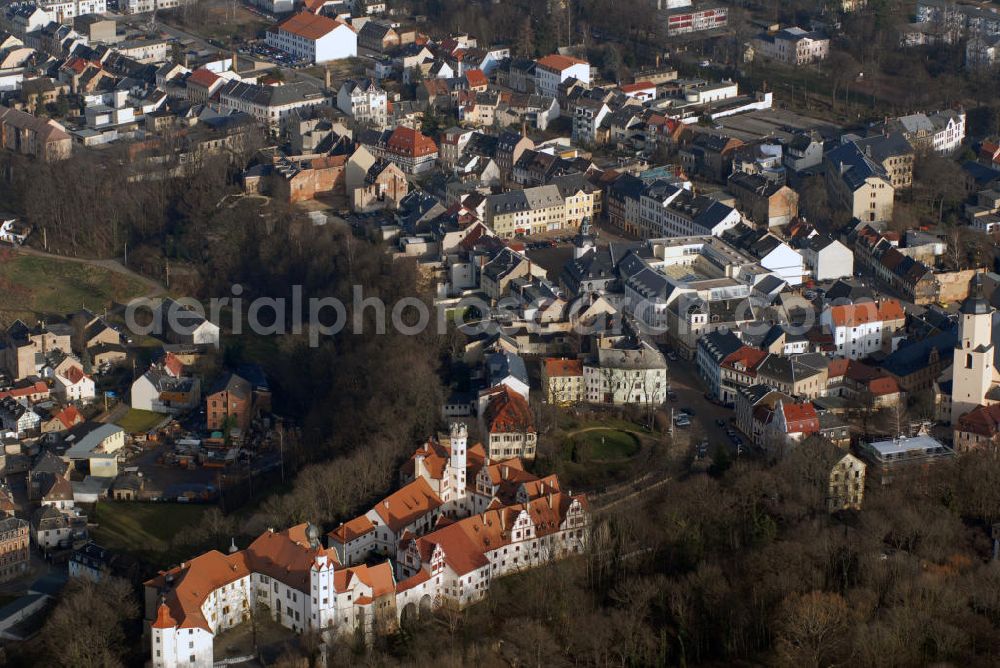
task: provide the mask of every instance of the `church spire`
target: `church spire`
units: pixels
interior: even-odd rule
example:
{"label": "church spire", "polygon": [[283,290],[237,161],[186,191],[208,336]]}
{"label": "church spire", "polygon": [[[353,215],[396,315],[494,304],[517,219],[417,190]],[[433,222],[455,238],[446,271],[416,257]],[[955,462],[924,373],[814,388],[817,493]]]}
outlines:
{"label": "church spire", "polygon": [[985,295],[985,287],[981,273],[976,273],[970,283],[969,296],[964,300],[960,309],[961,313],[967,315],[981,315],[989,313],[992,311],[990,304]]}

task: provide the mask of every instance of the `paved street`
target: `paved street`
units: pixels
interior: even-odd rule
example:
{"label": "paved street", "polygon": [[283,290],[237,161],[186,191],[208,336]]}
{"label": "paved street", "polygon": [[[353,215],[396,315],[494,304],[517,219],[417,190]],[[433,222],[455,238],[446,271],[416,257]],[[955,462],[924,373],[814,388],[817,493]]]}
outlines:
{"label": "paved street", "polygon": [[[735,415],[733,410],[708,401],[704,396],[705,389],[699,377],[694,362],[679,359],[675,361],[668,361],[668,376],[671,388],[678,396],[677,402],[668,402],[668,412],[671,407],[675,412],[689,408],[695,411],[691,427],[679,428],[675,427],[676,432],[691,431],[692,437],[702,434],[709,443],[709,457],[717,445],[724,444],[730,448],[733,455],[737,455],[736,448],[725,433],[730,421]],[[720,426],[715,423],[719,419],[724,420],[727,426]],[[741,435],[744,442],[744,453],[747,448],[747,439]]]}

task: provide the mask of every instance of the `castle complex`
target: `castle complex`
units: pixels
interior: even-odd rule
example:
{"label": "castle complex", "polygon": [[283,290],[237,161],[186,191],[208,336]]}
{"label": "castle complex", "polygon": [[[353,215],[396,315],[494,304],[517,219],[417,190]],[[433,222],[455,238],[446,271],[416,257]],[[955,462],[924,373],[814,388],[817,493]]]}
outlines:
{"label": "castle complex", "polygon": [[[304,523],[281,532],[270,530],[239,551],[234,544],[226,555],[213,550],[145,582],[153,667],[212,666],[214,636],[262,613],[295,632],[311,629],[335,634],[391,632],[401,621],[440,607],[459,609],[485,598],[493,579],[584,551],[590,522],[586,496],[563,492],[555,475],[541,479],[525,471],[519,458],[491,462],[482,445],[467,446],[467,427],[454,423],[449,436],[428,441],[412,455],[401,470],[402,487],[367,512],[328,533],[328,547],[322,547],[318,528]],[[374,566],[364,565],[378,555],[387,559]]]}

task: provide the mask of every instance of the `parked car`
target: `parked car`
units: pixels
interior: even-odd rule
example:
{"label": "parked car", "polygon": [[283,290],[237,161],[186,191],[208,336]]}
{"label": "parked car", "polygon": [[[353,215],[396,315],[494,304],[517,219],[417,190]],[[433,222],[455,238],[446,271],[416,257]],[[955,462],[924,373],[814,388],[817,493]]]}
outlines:
{"label": "parked car", "polygon": [[715,424],[720,427],[724,427],[726,426],[726,422],[723,418],[718,418],[715,420]]}
{"label": "parked car", "polygon": [[690,420],[685,415],[681,414],[681,415],[676,416],[674,422],[677,427],[686,427],[691,425]]}
{"label": "parked car", "polygon": [[696,414],[696,412],[692,409],[688,407],[683,407],[681,410],[683,413],[693,418]]}
{"label": "parked car", "polygon": [[673,391],[668,391],[667,394],[669,401],[673,402],[677,402],[678,400],[678,395]]}

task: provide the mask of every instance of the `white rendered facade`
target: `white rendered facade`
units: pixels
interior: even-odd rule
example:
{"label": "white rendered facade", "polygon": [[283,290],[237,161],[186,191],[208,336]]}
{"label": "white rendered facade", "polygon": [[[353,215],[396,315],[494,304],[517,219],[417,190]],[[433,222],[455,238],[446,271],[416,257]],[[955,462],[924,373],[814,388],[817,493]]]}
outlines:
{"label": "white rendered facade", "polygon": [[536,91],[541,95],[554,97],[558,94],[559,84],[573,77],[585,85],[590,85],[590,64],[585,62],[571,62],[553,67],[542,64],[547,60],[543,58],[539,62],[536,68]]}
{"label": "white rendered facade", "polygon": [[388,120],[388,96],[386,92],[370,81],[356,81],[352,80],[344,83],[338,91],[337,100],[337,106],[340,110],[354,118],[358,123],[371,125],[381,130],[387,126]]}
{"label": "white rendered facade", "polygon": [[994,365],[994,348],[992,340],[993,309],[983,300],[974,300],[970,298],[963,306],[959,313],[960,321],[959,338],[953,354],[952,377],[951,425],[957,425],[960,417],[978,406],[990,403],[987,399],[987,394],[998,380],[1000,375]]}
{"label": "white rendered facade", "polygon": [[[394,543],[391,552],[397,563],[386,561],[374,566],[345,566],[342,561],[365,561],[376,538],[364,538],[383,524],[385,515],[369,513],[330,533],[330,548],[320,546],[317,529],[303,524],[280,533],[268,530],[242,552],[233,547],[228,555],[212,551],[146,582],[147,615],[150,620],[152,664],[154,668],[212,667],[214,635],[249,620],[252,614],[265,614],[292,631],[321,630],[325,635],[391,631],[403,619],[448,604],[467,605],[485,597],[492,578],[550,563],[552,559],[583,553],[588,543],[589,516],[585,497],[561,493],[556,476],[540,479],[524,471],[518,459],[490,463],[480,444],[469,450],[465,425],[454,425],[447,446],[431,441],[418,449],[403,470],[403,477],[435,491],[443,502],[430,510],[444,509],[455,521],[435,527],[433,521],[411,522]],[[485,542],[470,541],[468,535],[483,538]],[[474,485],[467,478],[476,469]]]}
{"label": "white rendered facade", "polygon": [[41,2],[39,6],[51,16],[53,20],[59,23],[64,23],[75,17],[87,14],[103,14],[107,13],[106,0],[62,0],[54,2]]}
{"label": "white rendered facade", "polygon": [[267,33],[266,41],[268,45],[286,52],[300,59],[315,63],[323,63],[357,56],[357,35],[351,27],[338,21],[336,27],[317,37],[287,28],[283,22],[276,29]]}

